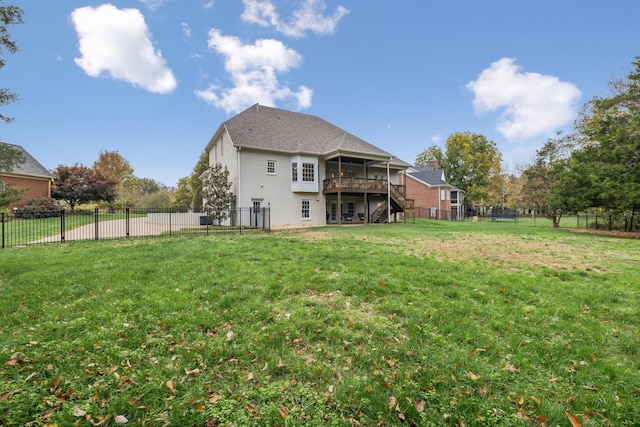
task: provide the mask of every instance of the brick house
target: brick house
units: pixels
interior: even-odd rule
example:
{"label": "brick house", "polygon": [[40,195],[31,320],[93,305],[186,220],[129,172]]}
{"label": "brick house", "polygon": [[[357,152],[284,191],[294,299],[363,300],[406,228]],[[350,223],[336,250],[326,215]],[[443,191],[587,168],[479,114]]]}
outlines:
{"label": "brick house", "polygon": [[15,165],[11,171],[0,171],[0,191],[3,191],[5,185],[10,185],[18,189],[27,190],[21,200],[9,206],[10,209],[23,206],[27,201],[43,197],[51,197],[51,188],[52,174],[22,147],[18,145],[0,143],[1,144],[10,146],[21,151],[25,159],[24,163]]}
{"label": "brick house", "polygon": [[463,212],[464,192],[448,183],[447,183],[444,170],[440,169],[437,161],[433,160],[429,165],[411,167],[399,174],[399,184],[406,187],[406,197],[414,200],[415,211],[416,217],[435,219],[455,220],[463,218]]}

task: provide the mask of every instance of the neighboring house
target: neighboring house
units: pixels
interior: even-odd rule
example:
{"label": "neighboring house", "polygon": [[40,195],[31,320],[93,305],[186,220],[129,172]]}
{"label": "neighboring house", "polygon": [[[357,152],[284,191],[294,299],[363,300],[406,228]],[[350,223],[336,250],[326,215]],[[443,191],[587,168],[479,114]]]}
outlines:
{"label": "neighboring house", "polygon": [[0,171],[0,179],[4,184],[0,183],[0,191],[4,190],[4,185],[10,185],[18,189],[27,190],[21,200],[9,206],[9,208],[21,207],[28,201],[34,199],[51,196],[51,188],[52,174],[22,147],[17,145],[1,143],[0,144],[11,146],[21,151],[25,159],[24,163],[18,164],[10,171]]}
{"label": "neighboring house", "polygon": [[464,214],[463,206],[464,198],[464,192],[446,182],[444,170],[440,169],[437,161],[433,160],[429,165],[412,167],[408,169],[400,174],[400,184],[406,186],[406,196],[414,200],[416,217],[451,220],[462,219]]}
{"label": "neighboring house", "polygon": [[391,184],[398,181],[398,174],[411,165],[316,116],[283,110],[256,104],[222,124],[206,146],[210,166],[218,162],[230,171],[229,179],[236,201],[236,207],[251,207],[257,212],[261,208],[270,208],[271,226],[315,225],[331,223],[380,222],[394,221],[397,213],[412,209],[414,201],[406,199],[403,187]]}

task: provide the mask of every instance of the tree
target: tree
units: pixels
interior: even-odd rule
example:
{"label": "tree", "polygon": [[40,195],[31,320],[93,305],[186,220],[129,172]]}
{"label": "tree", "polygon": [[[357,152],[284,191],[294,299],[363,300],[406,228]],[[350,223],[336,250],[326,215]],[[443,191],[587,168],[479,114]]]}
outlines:
{"label": "tree", "polygon": [[25,193],[26,193],[26,189],[18,189],[0,180],[0,210],[5,208],[14,203],[21,200]]}
{"label": "tree", "polygon": [[634,219],[640,208],[640,56],[632,63],[634,68],[626,78],[616,80],[610,83],[612,96],[605,98],[594,98],[585,107],[576,127],[580,148],[574,151],[569,162],[569,171],[562,183],[562,191],[576,208],[601,208],[607,211],[626,214],[625,229],[629,231],[634,227]]}
{"label": "tree", "polygon": [[203,207],[203,196],[202,189],[203,183],[200,177],[203,173],[209,169],[209,154],[205,151],[201,153],[201,154],[190,176],[192,196],[191,206],[194,211],[200,211]]}
{"label": "tree", "polygon": [[202,176],[202,193],[204,209],[208,216],[211,216],[219,226],[228,216],[230,208],[235,199],[234,195],[230,190],[232,184],[228,181],[229,171],[225,165],[224,170],[219,162],[213,166],[206,170]]}
{"label": "tree", "polygon": [[469,132],[451,134],[446,142],[446,152],[441,163],[446,173],[448,182],[453,185],[465,191],[465,200],[485,205],[499,203],[501,198],[500,191],[495,190],[502,188],[504,178],[501,167],[502,156],[494,142],[487,140],[485,136]]}
{"label": "tree", "polygon": [[431,145],[417,156],[415,162],[415,166],[422,166],[429,165],[434,159],[441,165],[444,157],[441,148],[436,145]]}
{"label": "tree", "polygon": [[563,213],[563,208],[567,206],[567,201],[558,190],[558,185],[567,169],[567,162],[573,146],[569,137],[554,139],[549,139],[537,153],[534,163],[525,170],[522,175],[523,180],[522,187],[522,202],[533,209],[536,213],[541,214],[552,221],[554,227],[558,227]]}
{"label": "tree", "polygon": [[187,210],[191,207],[193,199],[193,193],[191,185],[191,177],[182,177],[178,182],[177,188],[174,195],[175,197],[171,207],[182,210]]}
{"label": "tree", "polygon": [[[9,172],[13,171],[16,165],[23,164],[26,160],[23,152],[11,144],[0,143],[0,171]],[[26,193],[26,189],[20,190],[5,182],[0,179],[0,209],[6,208],[9,205],[22,199],[23,195]]]}
{"label": "tree", "polygon": [[16,165],[23,164],[26,160],[23,151],[17,148],[13,144],[0,143],[0,171],[9,172],[13,171]]}
{"label": "tree", "polygon": [[67,202],[72,211],[79,205],[94,201],[104,201],[111,202],[115,199],[117,182],[112,177],[106,177],[99,172],[79,164],[72,166],[59,165],[54,171],[54,177],[52,193],[53,198]]}
{"label": "tree", "polygon": [[[13,5],[5,6],[0,6],[0,53],[2,53],[5,48],[9,53],[14,53],[19,49],[15,43],[11,38],[8,28],[9,26],[23,23],[23,10],[19,7]],[[0,107],[16,101],[19,97],[7,88],[0,88]],[[0,115],[0,119],[6,123],[9,123],[14,119],[1,114]],[[4,67],[5,63],[0,55],[0,69]]]}
{"label": "tree", "polygon": [[103,176],[115,180],[117,183],[117,191],[119,196],[134,177],[134,171],[129,162],[117,151],[110,151],[102,150],[99,154],[99,158],[93,163],[93,169],[98,172]]}

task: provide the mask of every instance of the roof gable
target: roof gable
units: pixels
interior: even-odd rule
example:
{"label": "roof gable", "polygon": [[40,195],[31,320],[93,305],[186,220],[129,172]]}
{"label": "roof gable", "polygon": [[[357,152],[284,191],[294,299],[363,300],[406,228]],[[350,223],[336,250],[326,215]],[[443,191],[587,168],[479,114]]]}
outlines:
{"label": "roof gable", "polygon": [[25,158],[25,162],[20,164],[16,164],[11,171],[6,171],[6,173],[46,177],[52,177],[52,174],[41,164],[22,147],[18,145],[11,144],[5,143],[0,143],[1,144],[11,147],[20,151]]}
{"label": "roof gable", "polygon": [[[230,136],[234,146],[294,153],[302,153],[323,156],[344,153],[351,153],[376,159],[387,159],[395,157],[387,152],[355,136],[316,116],[269,107],[256,104],[222,124]],[[405,163],[397,158],[395,163]]]}
{"label": "roof gable", "polygon": [[421,181],[430,186],[451,186],[446,181],[445,177],[444,170],[440,169],[435,169],[430,165],[425,165],[411,168],[407,171],[407,175]]}

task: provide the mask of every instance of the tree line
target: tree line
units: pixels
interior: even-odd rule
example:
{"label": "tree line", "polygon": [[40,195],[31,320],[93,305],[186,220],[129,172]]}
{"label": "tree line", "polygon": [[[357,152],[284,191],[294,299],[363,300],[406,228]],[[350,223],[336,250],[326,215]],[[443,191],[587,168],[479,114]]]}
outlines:
{"label": "tree line", "polygon": [[418,155],[415,162],[416,166],[428,164],[435,159],[445,171],[448,183],[465,191],[465,200],[469,207],[477,206],[526,209],[548,218],[558,227],[563,214],[590,212],[598,214],[612,214],[621,219],[620,227],[627,231],[638,230],[637,218],[640,207],[640,56],[632,62],[633,68],[627,76],[610,82],[611,95],[607,97],[595,97],[585,104],[570,133],[566,134],[558,133],[555,138],[549,138],[537,152],[531,163],[519,166],[517,171],[510,173],[501,166],[502,156],[495,143],[482,135],[469,132],[454,133],[446,141],[444,150],[436,145],[432,145]]}

